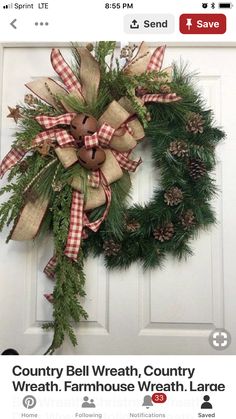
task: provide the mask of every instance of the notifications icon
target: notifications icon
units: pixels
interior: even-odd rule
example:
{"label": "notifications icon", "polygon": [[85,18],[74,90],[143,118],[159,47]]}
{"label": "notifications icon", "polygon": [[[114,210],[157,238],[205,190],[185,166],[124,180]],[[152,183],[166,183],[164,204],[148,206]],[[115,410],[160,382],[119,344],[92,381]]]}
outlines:
{"label": "notifications icon", "polygon": [[152,397],[148,395],[147,395],[145,396],[144,397],[144,398],[142,406],[146,407],[148,410],[148,408],[153,406],[152,399]]}

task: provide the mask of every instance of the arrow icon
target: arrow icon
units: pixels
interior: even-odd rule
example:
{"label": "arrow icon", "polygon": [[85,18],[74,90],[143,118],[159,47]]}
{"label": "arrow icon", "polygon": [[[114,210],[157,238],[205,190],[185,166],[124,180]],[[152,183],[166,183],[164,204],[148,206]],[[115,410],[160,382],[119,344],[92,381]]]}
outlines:
{"label": "arrow icon", "polygon": [[132,29],[139,29],[139,25],[137,21],[138,20],[133,19],[131,24],[130,27]]}
{"label": "arrow icon", "polygon": [[14,19],[11,23],[10,21],[10,25],[15,29],[17,29],[17,26],[16,28],[15,24],[17,20],[18,19]]}

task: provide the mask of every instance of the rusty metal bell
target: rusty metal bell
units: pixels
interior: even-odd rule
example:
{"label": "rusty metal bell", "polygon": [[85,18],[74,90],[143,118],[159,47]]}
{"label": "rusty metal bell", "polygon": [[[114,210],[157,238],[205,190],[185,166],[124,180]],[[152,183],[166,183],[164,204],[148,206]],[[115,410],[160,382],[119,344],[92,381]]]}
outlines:
{"label": "rusty metal bell", "polygon": [[104,151],[101,147],[94,147],[90,149],[85,149],[87,148],[83,147],[79,150],[78,155],[78,160],[81,165],[85,168],[89,170],[96,170],[102,167],[102,166],[106,159],[106,155]]}
{"label": "rusty metal bell", "polygon": [[93,116],[85,114],[78,114],[71,122],[70,126],[70,130],[71,134],[74,138],[76,141],[80,141],[85,136],[93,135],[97,130],[98,128],[98,123],[96,119]]}

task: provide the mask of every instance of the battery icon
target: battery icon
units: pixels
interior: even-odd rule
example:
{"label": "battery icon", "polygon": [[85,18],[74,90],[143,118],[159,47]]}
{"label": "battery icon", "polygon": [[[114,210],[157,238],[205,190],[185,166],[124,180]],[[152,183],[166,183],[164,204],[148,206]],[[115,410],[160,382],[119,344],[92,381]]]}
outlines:
{"label": "battery icon", "polygon": [[231,3],[219,3],[219,8],[224,9],[231,9],[233,6],[233,4]]}

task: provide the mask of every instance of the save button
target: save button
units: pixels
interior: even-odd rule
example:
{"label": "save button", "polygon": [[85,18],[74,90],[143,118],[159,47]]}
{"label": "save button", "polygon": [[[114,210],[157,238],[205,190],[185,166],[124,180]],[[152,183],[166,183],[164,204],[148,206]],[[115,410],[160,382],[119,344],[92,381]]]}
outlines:
{"label": "save button", "polygon": [[224,34],[226,31],[226,16],[223,14],[182,14],[180,17],[180,32],[183,34]]}

